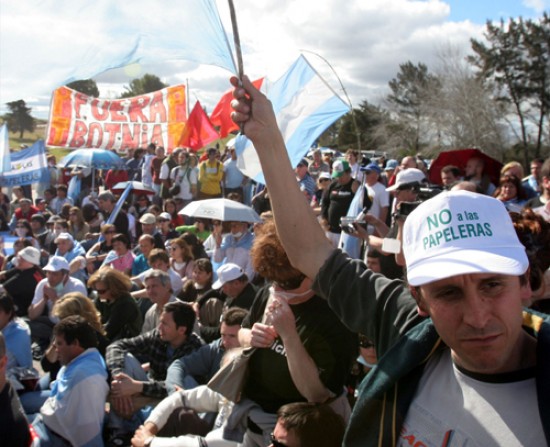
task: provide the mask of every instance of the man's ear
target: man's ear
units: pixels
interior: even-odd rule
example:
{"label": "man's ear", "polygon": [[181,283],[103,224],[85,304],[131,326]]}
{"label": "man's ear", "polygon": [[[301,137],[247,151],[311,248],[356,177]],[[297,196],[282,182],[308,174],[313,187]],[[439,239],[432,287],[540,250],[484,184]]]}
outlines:
{"label": "man's ear", "polygon": [[[523,305],[529,305],[533,296],[533,291],[530,282],[530,271],[531,267],[530,266],[524,274],[524,278],[520,278],[520,281],[525,281],[525,283],[520,283],[520,295]],[[544,286],[544,277],[541,278],[542,282],[541,287]]]}
{"label": "man's ear", "polygon": [[417,305],[417,310],[418,314],[422,317],[429,317],[429,314],[426,306],[422,299],[421,293],[420,292],[418,288],[411,286],[409,286],[409,290]]}

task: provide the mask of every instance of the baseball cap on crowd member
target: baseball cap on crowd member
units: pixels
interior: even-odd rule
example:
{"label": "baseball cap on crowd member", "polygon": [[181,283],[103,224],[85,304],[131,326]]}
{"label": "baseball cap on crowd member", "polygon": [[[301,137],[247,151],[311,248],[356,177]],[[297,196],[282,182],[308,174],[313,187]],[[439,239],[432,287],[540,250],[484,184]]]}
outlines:
{"label": "baseball cap on crowd member", "polygon": [[381,169],[378,164],[373,162],[374,163],[370,163],[365,166],[361,167],[360,170],[366,172],[370,171],[374,171],[378,173],[379,174],[381,174]]}
{"label": "baseball cap on crowd member", "polygon": [[25,260],[26,261],[36,266],[40,266],[40,252],[37,248],[33,247],[25,247],[25,248],[21,250],[18,252],[18,256]]}
{"label": "baseball cap on crowd member", "polygon": [[422,183],[425,179],[425,174],[420,170],[416,168],[409,168],[399,172],[396,177],[396,182],[393,186],[386,188],[386,191],[393,191],[401,188],[405,186],[413,186]]}
{"label": "baseball cap on crowd member", "polygon": [[397,160],[393,159],[391,159],[386,162],[386,164],[384,170],[388,171],[389,170],[393,170],[397,168],[398,164]]}
{"label": "baseball cap on crowd member", "polygon": [[307,168],[308,166],[309,168],[309,164],[307,159],[303,158],[302,158],[297,165],[297,167],[298,167],[302,166]]}
{"label": "baseball cap on crowd member", "polygon": [[327,172],[322,172],[320,173],[318,178],[321,179],[331,179],[331,175]]}
{"label": "baseball cap on crowd member", "polygon": [[57,243],[61,240],[66,240],[70,241],[74,243],[74,239],[72,235],[68,233],[64,232],[62,233],[61,233],[55,238],[54,242]]}
{"label": "baseball cap on crowd member", "polygon": [[45,271],[56,272],[63,271],[61,270],[69,271],[70,269],[68,261],[64,258],[60,256],[52,256],[49,261],[47,265],[42,269]]}
{"label": "baseball cap on crowd member", "polygon": [[348,162],[344,160],[337,160],[333,162],[332,169],[332,178],[338,178],[342,176],[345,172],[349,172],[352,170],[351,169]]}
{"label": "baseball cap on crowd member", "polygon": [[245,274],[244,270],[239,266],[233,263],[227,263],[218,268],[217,273],[218,278],[211,287],[214,289],[218,289],[222,287],[226,283],[234,280],[239,278]]}
{"label": "baseball cap on crowd member", "polygon": [[166,220],[170,221],[172,219],[171,215],[167,212],[163,212],[159,214],[158,219],[159,220]]}
{"label": "baseball cap on crowd member", "polygon": [[145,224],[155,224],[157,220],[154,214],[150,213],[144,213],[139,220],[140,223]]}
{"label": "baseball cap on crowd member", "polygon": [[403,248],[407,269],[407,278],[410,285],[417,286],[458,275],[478,273],[489,273],[518,276],[526,272],[529,263],[524,247],[519,240],[508,212],[502,202],[494,198],[464,190],[458,191],[443,192],[419,205],[406,219],[403,232]]}

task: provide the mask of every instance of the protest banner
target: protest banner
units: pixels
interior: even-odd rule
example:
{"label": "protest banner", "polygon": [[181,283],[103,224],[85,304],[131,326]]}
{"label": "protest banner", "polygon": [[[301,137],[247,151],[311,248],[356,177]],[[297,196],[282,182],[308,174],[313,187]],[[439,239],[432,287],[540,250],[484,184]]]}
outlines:
{"label": "protest banner", "polygon": [[44,140],[39,140],[30,147],[17,152],[11,153],[11,169],[0,174],[0,186],[5,187],[9,187],[26,185],[49,182],[49,172],[47,168],[47,162],[45,152]]}
{"label": "protest banner", "polygon": [[169,151],[178,146],[187,118],[185,85],[178,85],[135,97],[120,99],[104,99],[91,97],[66,87],[60,87],[53,92],[50,110],[47,144],[51,146],[78,148],[99,148],[111,150],[124,150],[128,148],[146,147],[151,142],[164,147]]}

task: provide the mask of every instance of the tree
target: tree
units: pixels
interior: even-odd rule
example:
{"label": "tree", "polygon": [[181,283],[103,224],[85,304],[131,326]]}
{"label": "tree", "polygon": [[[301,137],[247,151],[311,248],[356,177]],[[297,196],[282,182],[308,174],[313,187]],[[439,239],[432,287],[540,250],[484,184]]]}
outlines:
{"label": "tree", "polygon": [[387,99],[394,112],[397,116],[406,126],[414,130],[414,139],[412,143],[413,152],[419,152],[425,144],[422,140],[425,136],[427,129],[425,125],[426,110],[425,106],[428,95],[433,94],[439,90],[439,82],[436,76],[429,73],[426,65],[422,63],[415,65],[409,61],[400,65],[398,75],[388,83],[392,93],[388,95]]}
{"label": "tree", "polygon": [[119,98],[126,98],[140,95],[153,92],[168,87],[168,85],[163,83],[156,75],[149,74],[145,74],[142,78],[135,79],[131,81],[129,86],[125,86],[126,91]]}
{"label": "tree", "polygon": [[13,132],[20,132],[20,139],[22,139],[25,131],[33,132],[34,131],[36,124],[35,120],[30,113],[32,109],[26,106],[26,104],[24,100],[15,101],[6,103],[10,111],[4,115],[4,119],[7,123],[9,129]]}
{"label": "tree", "polygon": [[95,97],[99,97],[100,92],[95,81],[91,79],[85,80],[80,80],[72,82],[66,85],[67,87],[82,93],[89,96]]}
{"label": "tree", "polygon": [[487,44],[475,39],[471,41],[475,54],[469,58],[470,62],[480,70],[480,76],[495,88],[497,100],[510,106],[518,119],[521,141],[524,151],[524,163],[528,166],[529,158],[528,150],[531,138],[528,123],[534,123],[536,131],[535,156],[540,156],[545,119],[547,119],[550,107],[550,18],[546,12],[539,21],[511,19],[505,24],[503,20],[497,25],[487,21],[485,36]]}

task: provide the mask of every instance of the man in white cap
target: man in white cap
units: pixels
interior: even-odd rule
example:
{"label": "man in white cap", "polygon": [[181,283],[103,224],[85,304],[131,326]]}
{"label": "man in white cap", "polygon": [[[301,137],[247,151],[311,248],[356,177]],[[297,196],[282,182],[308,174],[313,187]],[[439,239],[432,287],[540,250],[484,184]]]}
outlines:
{"label": "man in white cap", "polygon": [[410,169],[403,170],[398,173],[394,184],[385,190],[392,194],[393,198],[391,207],[392,211],[392,218],[391,223],[394,224],[395,220],[393,217],[396,210],[398,209],[401,202],[414,202],[418,199],[418,195],[421,184],[425,181],[425,175],[421,170],[414,168],[408,168]]}
{"label": "man in white cap", "polygon": [[[154,214],[150,213],[145,213],[140,217],[139,221],[141,225],[141,234],[147,234],[151,235],[154,239],[154,248],[165,249],[164,241],[157,227],[157,218]],[[139,246],[134,249],[134,253],[138,254]]]}
{"label": "man in white cap", "polygon": [[257,290],[249,281],[247,275],[241,267],[233,263],[227,263],[218,268],[217,273],[218,278],[212,285],[212,289],[221,289],[225,300],[225,308],[238,307],[245,309],[250,309]]}
{"label": "man in white cap", "polygon": [[0,293],[5,292],[12,297],[16,308],[16,315],[20,317],[28,316],[28,308],[32,301],[37,284],[45,277],[40,268],[40,251],[34,247],[26,247],[17,253],[17,263],[16,267],[6,271],[0,272]]}
{"label": "man in white cap", "polygon": [[79,292],[87,296],[87,289],[83,282],[78,279],[69,276],[70,267],[66,259],[60,256],[52,256],[47,264],[43,269],[47,276],[39,282],[36,288],[34,296],[28,310],[32,338],[42,347],[47,346],[51,338],[53,327],[57,321],[51,315],[51,311],[56,301],[62,296],[71,292]]}
{"label": "man in white cap", "polygon": [[87,277],[85,269],[86,265],[85,257],[86,253],[80,242],[76,241],[70,233],[64,232],[59,234],[54,241],[57,246],[55,256],[63,257],[69,264],[70,275],[84,282],[85,282]]}
{"label": "man in white cap", "polygon": [[244,76],[242,89],[232,78],[235,99],[233,118],[253,142],[259,156],[270,193],[277,230],[292,264],[315,282],[312,289],[327,299],[331,307],[351,330],[365,334],[375,345],[380,361],[363,383],[344,441],[344,446],[395,445],[547,445],[550,441],[550,404],[549,321],[547,317],[524,310],[522,306],[531,295],[528,274],[529,262],[505,208],[499,200],[466,191],[444,192],[420,205],[409,216],[404,224],[403,243],[409,285],[373,273],[360,261],[350,259],[325,240],[323,232],[295,186],[288,156],[269,101]]}

